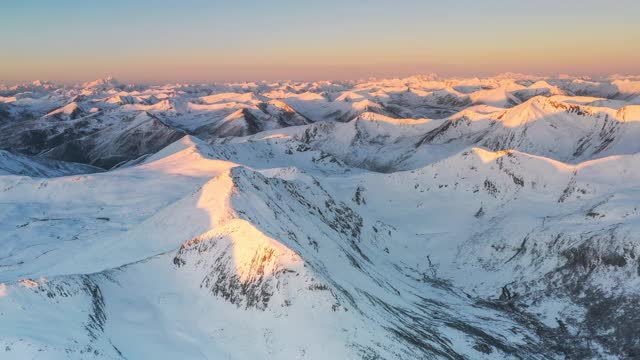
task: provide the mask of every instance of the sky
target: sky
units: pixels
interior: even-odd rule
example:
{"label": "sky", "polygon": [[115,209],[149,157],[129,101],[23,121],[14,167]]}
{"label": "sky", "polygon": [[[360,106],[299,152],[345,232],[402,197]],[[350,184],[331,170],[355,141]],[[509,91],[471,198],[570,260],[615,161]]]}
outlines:
{"label": "sky", "polygon": [[146,83],[231,81],[292,79],[297,80],[341,79],[402,76],[421,73],[435,73],[448,76],[479,76],[510,72],[552,75],[563,73],[578,75],[640,74],[640,0],[453,0],[208,0],[1,0],[0,5],[0,82],[32,81],[36,79],[70,83],[111,76],[123,81]]}

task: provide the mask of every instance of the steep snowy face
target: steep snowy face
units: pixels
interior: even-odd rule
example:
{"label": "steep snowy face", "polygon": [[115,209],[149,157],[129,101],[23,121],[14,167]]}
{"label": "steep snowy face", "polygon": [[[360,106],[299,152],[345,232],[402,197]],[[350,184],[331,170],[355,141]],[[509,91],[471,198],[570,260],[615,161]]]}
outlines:
{"label": "steep snowy face", "polygon": [[0,325],[0,358],[92,359],[142,358],[327,359],[498,359],[635,358],[640,352],[640,308],[640,192],[638,80],[543,79],[510,74],[488,79],[444,79],[428,76],[358,82],[288,82],[174,86],[134,86],[107,79],[65,88],[42,82],[0,89],[0,158]]}

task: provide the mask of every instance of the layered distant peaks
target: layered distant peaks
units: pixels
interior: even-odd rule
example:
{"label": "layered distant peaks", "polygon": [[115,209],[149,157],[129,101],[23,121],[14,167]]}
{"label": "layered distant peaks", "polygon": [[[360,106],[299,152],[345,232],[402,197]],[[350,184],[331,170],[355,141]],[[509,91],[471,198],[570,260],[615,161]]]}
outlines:
{"label": "layered distant peaks", "polygon": [[31,83],[32,86],[37,87],[49,89],[54,87],[55,86],[53,82],[49,81],[36,80]]}
{"label": "layered distant peaks", "polygon": [[107,76],[107,77],[88,82],[81,84],[80,87],[84,89],[97,90],[105,91],[106,90],[117,89],[121,89],[125,87],[125,85],[116,79],[111,76]]}
{"label": "layered distant peaks", "polygon": [[[102,162],[94,157],[78,156],[79,149],[94,148],[86,140],[110,132],[105,138],[125,136],[127,146],[97,152],[95,156],[111,156],[126,162],[144,156],[140,152],[165,146],[179,134],[189,134],[210,141],[217,138],[249,136],[266,131],[276,131],[293,126],[310,126],[314,123],[346,123],[350,125],[334,128],[346,132],[341,138],[329,141],[322,147],[323,151],[354,134],[354,144],[365,144],[372,149],[380,149],[397,140],[393,150],[400,160],[394,162],[391,155],[382,162],[345,143],[339,153],[355,152],[351,164],[381,170],[411,168],[443,157],[467,146],[484,146],[494,150],[516,149],[571,162],[620,153],[626,154],[635,149],[628,140],[637,131],[630,124],[638,119],[636,106],[640,105],[640,81],[633,77],[618,77],[602,80],[567,77],[557,78],[516,74],[504,74],[496,77],[445,78],[434,75],[419,75],[400,79],[300,82],[295,81],[251,82],[220,84],[141,86],[125,85],[111,76],[72,87],[58,88],[47,82],[36,82],[19,87],[3,87],[0,91],[0,123],[3,131],[0,140],[4,147],[29,155],[46,154],[60,160],[88,161],[92,164],[112,165],[112,161]],[[151,147],[145,145],[152,137],[136,141],[134,136],[149,129],[163,133],[154,140],[162,142]],[[137,124],[142,113],[152,119],[130,134],[130,124]]]}
{"label": "layered distant peaks", "polygon": [[44,93],[49,91],[53,91],[59,87],[50,81],[45,81],[37,80],[30,83],[28,83],[10,86],[0,84],[0,96],[11,96],[22,93]]}

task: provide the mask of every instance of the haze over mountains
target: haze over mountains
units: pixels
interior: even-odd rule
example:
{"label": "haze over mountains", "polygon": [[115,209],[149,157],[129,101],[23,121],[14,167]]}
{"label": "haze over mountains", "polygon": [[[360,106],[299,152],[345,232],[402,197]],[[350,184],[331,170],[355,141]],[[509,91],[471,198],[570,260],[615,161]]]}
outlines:
{"label": "haze over mountains", "polygon": [[0,325],[0,358],[97,359],[172,358],[289,359],[495,359],[634,358],[640,356],[640,191],[640,79],[615,75],[607,79],[552,78],[507,74],[491,78],[441,78],[435,75],[368,81],[271,82],[149,86],[124,84],[109,78],[68,87],[45,82],[0,87]]}

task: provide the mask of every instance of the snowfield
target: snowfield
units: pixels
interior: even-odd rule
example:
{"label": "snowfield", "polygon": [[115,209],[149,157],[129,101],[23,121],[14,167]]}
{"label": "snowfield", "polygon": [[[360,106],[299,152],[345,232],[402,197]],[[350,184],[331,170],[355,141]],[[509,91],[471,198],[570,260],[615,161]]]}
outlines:
{"label": "snowfield", "polygon": [[110,78],[69,87],[42,82],[0,88],[0,359],[628,359],[640,357],[640,104],[640,80],[616,76],[606,79],[541,78],[509,74],[486,79],[440,78],[434,75],[395,79],[346,82],[292,82],[148,86],[123,84]]}

